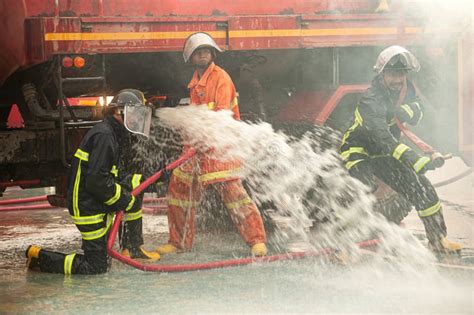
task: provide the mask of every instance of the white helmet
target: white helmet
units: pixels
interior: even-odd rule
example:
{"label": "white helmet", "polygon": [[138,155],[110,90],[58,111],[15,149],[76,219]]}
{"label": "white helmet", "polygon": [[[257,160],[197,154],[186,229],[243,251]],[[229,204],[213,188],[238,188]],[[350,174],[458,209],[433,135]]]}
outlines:
{"label": "white helmet", "polygon": [[198,32],[193,34],[188,37],[185,43],[183,51],[183,57],[185,62],[188,62],[191,56],[196,49],[206,47],[210,47],[222,53],[222,51],[210,35],[202,32]]}
{"label": "white helmet", "polygon": [[380,74],[387,66],[393,69],[404,70],[412,70],[416,72],[420,71],[420,65],[417,59],[413,54],[403,47],[397,45],[393,45],[385,49],[380,53],[374,66],[374,71]]}

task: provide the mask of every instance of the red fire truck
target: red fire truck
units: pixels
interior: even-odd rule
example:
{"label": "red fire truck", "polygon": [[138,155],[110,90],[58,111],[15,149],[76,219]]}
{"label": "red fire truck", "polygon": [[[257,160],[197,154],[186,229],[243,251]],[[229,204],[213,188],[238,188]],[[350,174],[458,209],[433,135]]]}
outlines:
{"label": "red fire truck", "polygon": [[[453,20],[430,14],[430,9],[440,9],[447,18],[445,9],[436,8],[442,1],[393,1],[391,7],[378,10],[387,1],[363,0],[291,0],[269,1],[241,0],[228,1],[206,0],[81,0],[32,0],[16,1],[0,0],[0,135],[0,192],[12,184],[27,187],[55,186],[60,193],[70,158],[85,131],[101,119],[101,106],[107,97],[126,87],[142,89],[149,97],[155,97],[172,107],[188,94],[186,88],[192,69],[183,63],[181,52],[184,41],[192,32],[201,31],[209,33],[226,52],[220,55],[218,61],[233,77],[242,98],[255,92],[262,97],[258,114],[270,122],[325,124],[340,130],[347,128],[357,100],[373,77],[372,67],[378,53],[386,46],[396,44],[408,47],[421,60],[422,70],[414,80],[428,104],[425,122],[417,131],[422,138],[441,151],[460,154],[467,163],[472,163],[474,146],[472,129],[473,121],[473,14],[464,10]],[[247,114],[242,101],[243,116]]]}

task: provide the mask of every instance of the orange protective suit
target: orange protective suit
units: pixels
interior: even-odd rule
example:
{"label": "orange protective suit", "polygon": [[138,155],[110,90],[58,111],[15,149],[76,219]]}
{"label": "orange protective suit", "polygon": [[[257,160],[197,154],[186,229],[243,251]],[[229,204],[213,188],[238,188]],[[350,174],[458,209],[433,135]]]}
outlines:
{"label": "orange protective suit", "polygon": [[[261,216],[255,204],[248,195],[241,182],[238,175],[240,165],[240,161],[224,161],[211,158],[202,153],[198,153],[193,159],[173,171],[170,182],[168,193],[168,206],[169,244],[181,249],[191,249],[195,234],[195,212],[200,200],[202,190],[211,183],[218,192],[239,232],[246,243],[251,246],[257,243],[266,243],[266,237]],[[216,111],[224,109],[233,111],[233,117],[239,121],[240,117],[235,87],[230,77],[223,69],[212,63],[200,78],[196,70],[189,84],[191,105],[207,104],[208,108]]]}

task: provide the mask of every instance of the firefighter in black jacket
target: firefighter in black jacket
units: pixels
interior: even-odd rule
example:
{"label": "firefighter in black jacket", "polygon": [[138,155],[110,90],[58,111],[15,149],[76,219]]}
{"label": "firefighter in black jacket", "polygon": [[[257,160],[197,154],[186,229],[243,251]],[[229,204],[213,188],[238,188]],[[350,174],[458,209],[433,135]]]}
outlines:
{"label": "firefighter in black jacket", "polygon": [[46,272],[70,274],[93,274],[106,273],[109,263],[107,252],[107,242],[109,229],[113,221],[114,213],[121,210],[125,211],[125,221],[123,229],[122,242],[123,254],[135,258],[154,260],[160,259],[160,254],[147,251],[143,248],[142,224],[142,212],[141,207],[143,196],[137,197],[132,196],[130,191],[140,184],[141,174],[119,174],[119,165],[120,151],[127,135],[127,131],[147,136],[150,128],[151,108],[145,104],[145,99],[143,93],[137,90],[127,89],[119,92],[105,111],[105,118],[88,132],[74,155],[68,180],[68,208],[72,219],[82,235],[82,248],[85,254],[63,254],[42,249],[38,246],[32,245],[27,248],[28,267]]}
{"label": "firefighter in black jacket", "polygon": [[435,252],[448,253],[458,252],[462,248],[460,244],[450,241],[446,238],[447,230],[443,216],[441,203],[433,186],[424,174],[428,170],[432,170],[443,165],[445,161],[434,156],[428,157],[419,155],[408,146],[400,142],[401,131],[397,125],[397,120],[402,123],[417,124],[423,117],[422,106],[414,87],[407,77],[408,70],[419,71],[420,66],[415,56],[403,47],[397,46],[391,46],[381,52],[374,67],[378,74],[356,108],[353,123],[344,134],[340,151],[346,167],[351,175],[375,190],[374,176],[383,181],[412,204],[416,209],[424,225],[430,248]]}

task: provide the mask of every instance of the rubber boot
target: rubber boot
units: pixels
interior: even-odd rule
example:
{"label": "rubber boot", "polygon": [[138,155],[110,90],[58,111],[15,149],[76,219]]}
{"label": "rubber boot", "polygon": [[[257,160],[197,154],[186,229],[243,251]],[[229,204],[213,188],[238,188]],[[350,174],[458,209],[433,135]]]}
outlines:
{"label": "rubber boot", "polygon": [[251,251],[252,255],[258,257],[264,256],[267,254],[267,250],[268,251],[266,246],[265,243],[256,243],[251,247]]}
{"label": "rubber boot", "polygon": [[176,253],[178,249],[174,245],[170,244],[165,244],[156,248],[156,252],[157,252],[160,254],[165,254]]}
{"label": "rubber boot", "polygon": [[442,237],[439,241],[435,242],[430,241],[428,247],[429,245],[430,251],[431,250],[436,253],[447,254],[459,254],[463,247],[460,243],[449,241],[446,237]]}
{"label": "rubber boot", "polygon": [[41,248],[41,247],[34,245],[29,245],[25,252],[25,255],[27,259],[27,267],[30,269],[39,269],[39,255]]}
{"label": "rubber boot", "polygon": [[136,247],[129,249],[125,249],[122,251],[122,255],[135,259],[144,259],[152,261],[156,261],[161,259],[160,254],[156,252],[152,251],[148,251],[143,248],[143,246],[138,246],[140,247]]}

